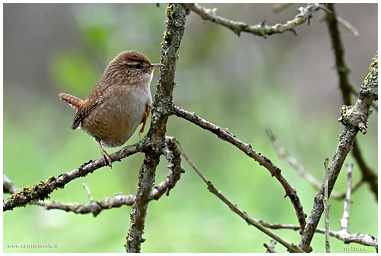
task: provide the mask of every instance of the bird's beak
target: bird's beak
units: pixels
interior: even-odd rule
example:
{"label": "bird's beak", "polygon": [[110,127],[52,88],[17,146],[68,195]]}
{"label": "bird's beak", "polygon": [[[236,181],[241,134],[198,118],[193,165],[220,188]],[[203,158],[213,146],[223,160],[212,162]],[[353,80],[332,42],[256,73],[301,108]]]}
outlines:
{"label": "bird's beak", "polygon": [[151,64],[150,68],[153,70],[153,69],[158,68],[164,66],[163,64],[157,63],[155,64]]}

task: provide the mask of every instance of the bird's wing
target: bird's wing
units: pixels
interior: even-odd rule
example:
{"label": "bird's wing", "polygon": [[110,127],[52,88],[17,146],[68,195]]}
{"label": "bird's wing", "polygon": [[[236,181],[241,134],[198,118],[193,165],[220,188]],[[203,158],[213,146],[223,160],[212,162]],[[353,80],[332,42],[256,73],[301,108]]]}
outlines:
{"label": "bird's wing", "polygon": [[72,126],[71,127],[73,130],[77,128],[83,120],[87,117],[89,113],[95,109],[100,103],[103,99],[103,92],[100,90],[96,91],[92,91],[87,98],[80,107],[76,113],[75,117],[74,117]]}

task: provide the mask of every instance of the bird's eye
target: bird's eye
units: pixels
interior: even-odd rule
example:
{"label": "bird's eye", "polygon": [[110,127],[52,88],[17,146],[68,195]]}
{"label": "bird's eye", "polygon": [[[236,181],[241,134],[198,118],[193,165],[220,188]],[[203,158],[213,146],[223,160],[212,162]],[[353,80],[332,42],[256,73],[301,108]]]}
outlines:
{"label": "bird's eye", "polygon": [[141,64],[137,64],[133,66],[137,69],[141,69],[142,67],[142,65]]}

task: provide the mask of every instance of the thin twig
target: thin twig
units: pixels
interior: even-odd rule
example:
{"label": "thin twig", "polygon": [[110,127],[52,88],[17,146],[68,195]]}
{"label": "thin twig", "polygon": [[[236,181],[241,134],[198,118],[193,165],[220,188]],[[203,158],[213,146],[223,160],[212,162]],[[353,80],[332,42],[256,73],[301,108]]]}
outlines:
{"label": "thin twig", "polygon": [[[359,147],[357,140],[355,140],[352,151],[352,153],[356,161],[356,162],[359,167],[361,171],[362,176],[360,181],[363,182],[367,182],[369,185],[369,187],[376,199],[377,201],[378,199],[378,176],[376,172],[369,166],[363,157],[363,156]],[[354,191],[354,189],[352,189],[352,194]]]}
{"label": "thin twig", "polygon": [[242,218],[250,225],[252,225],[281,244],[287,248],[289,252],[297,252],[301,253],[302,251],[296,246],[287,242],[278,236],[268,230],[261,225],[258,220],[254,219],[245,212],[240,210],[237,206],[231,202],[213,185],[211,181],[207,180],[207,179],[200,171],[196,166],[186,154],[181,147],[178,142],[178,148],[181,154],[184,158],[200,177],[207,185],[209,191],[215,195],[228,206],[230,210],[231,210]]}
{"label": "thin twig", "polygon": [[205,176],[201,173],[197,167],[193,162],[187,155],[183,150],[179,142],[177,142],[177,147],[181,155],[188,163],[193,169],[207,185],[210,183]]}
{"label": "thin twig", "polygon": [[291,3],[277,3],[279,4],[274,4],[273,9],[274,12],[276,13],[280,12],[289,7],[293,4]]}
{"label": "thin twig", "polygon": [[[83,203],[75,204],[71,203],[67,204],[56,201],[43,201],[31,202],[30,204],[42,206],[49,210],[54,209],[59,210],[63,210],[67,212],[72,212],[78,214],[85,214],[92,213],[96,217],[103,210],[120,207],[124,205],[128,206],[132,206],[135,200],[135,195],[121,195],[117,194],[112,198],[106,198],[102,200],[94,201],[94,200],[88,187],[83,183],[85,189],[89,198],[90,203],[88,204]],[[158,200],[165,192],[169,193],[169,192],[175,185],[179,178],[180,174],[178,172],[183,172],[180,170],[176,170],[177,167],[171,169],[171,172],[167,175],[167,180],[162,182],[158,185],[151,191],[150,198],[152,200]]]}
{"label": "thin twig", "polygon": [[[359,180],[352,188],[352,192],[358,191],[357,190],[362,184],[364,184],[364,181],[363,180]],[[339,199],[344,199],[346,195],[346,192],[344,192],[340,194],[339,195],[335,194],[336,195],[335,197],[332,195],[334,191],[332,191],[330,198]],[[353,149],[352,150],[353,152]]]}
{"label": "thin twig", "polygon": [[300,162],[294,157],[289,154],[270,129],[266,129],[266,133],[270,139],[276,149],[279,156],[287,161],[294,169],[298,171],[298,172],[301,176],[306,178],[306,179],[311,185],[317,189],[320,189],[320,184],[321,182],[317,180],[314,176],[310,174]]}
{"label": "thin twig", "polygon": [[[104,200],[94,201],[89,189],[84,182],[83,185],[90,200],[90,204],[79,203],[75,204],[72,203],[68,204],[56,201],[30,201],[29,204],[42,206],[49,210],[53,209],[62,210],[69,212],[73,212],[77,214],[84,214],[93,213],[94,217],[95,217],[103,210],[122,206],[123,205],[131,206],[135,200],[135,196],[131,195],[117,195],[113,198],[105,198]],[[151,192],[150,197],[149,195],[150,200],[157,200],[166,192],[168,193],[175,185],[180,178],[180,176],[184,171],[181,166],[180,156],[180,152],[173,152],[174,159],[170,160],[172,164],[168,166],[171,170],[167,177],[167,179],[156,186]],[[7,191],[15,193],[19,191],[13,184],[13,183],[4,173],[3,178],[3,186],[5,190],[4,193],[7,193]],[[167,142],[172,151],[177,149],[176,144],[170,141],[172,140],[177,141],[172,137],[168,137]],[[118,152],[123,151],[123,156],[127,153],[130,155],[134,153],[130,145]],[[70,174],[63,174],[58,177],[66,177],[66,175],[73,177],[76,173]]]}
{"label": "thin twig", "polygon": [[82,183],[82,184],[84,187],[86,191],[89,198],[89,201],[91,202],[95,201],[94,200],[92,196],[90,190],[85,183]]}
{"label": "thin twig", "polygon": [[343,216],[340,220],[342,231],[344,231],[348,233],[349,234],[348,228],[349,220],[349,214],[351,202],[350,198],[351,196],[351,190],[352,176],[352,172],[353,164],[348,164],[346,165],[347,173],[347,187],[346,196],[344,200],[344,205]]}
{"label": "thin twig", "polygon": [[351,24],[346,20],[345,20],[339,16],[337,16],[337,21],[342,25],[351,33],[355,36],[358,37],[359,35],[358,30]]}
{"label": "thin twig", "polygon": [[297,192],[289,183],[284,177],[281,172],[281,169],[274,165],[271,160],[259,153],[253,150],[250,144],[243,142],[238,139],[231,133],[226,129],[221,128],[214,124],[209,122],[206,120],[201,118],[194,113],[189,112],[177,106],[173,106],[173,111],[176,116],[181,117],[195,124],[204,129],[208,130],[213,133],[217,135],[221,139],[227,141],[238,148],[242,151],[247,155],[252,158],[269,171],[271,175],[276,177],[283,187],[286,194],[289,198],[294,207],[298,220],[300,224],[300,233],[303,232],[306,221],[305,222],[306,215],[303,210],[303,207],[298,196],[297,197]]}
{"label": "thin twig", "polygon": [[12,194],[17,192],[18,191],[20,190],[16,187],[15,186],[11,180],[3,173],[3,193],[8,193]]}
{"label": "thin twig", "polygon": [[270,245],[264,244],[265,248],[267,249],[266,252],[267,253],[276,253],[275,248],[275,244],[276,246],[277,241],[273,239],[270,239]]}
{"label": "thin twig", "polygon": [[329,234],[329,219],[330,209],[328,191],[328,184],[329,172],[328,163],[329,161],[327,157],[324,162],[325,172],[324,187],[324,201],[325,221],[325,247],[326,253],[330,253]]}
{"label": "thin twig", "polygon": [[[363,245],[375,247],[377,251],[378,249],[378,240],[375,236],[367,234],[357,233],[349,234],[345,233],[345,234],[341,231],[333,231],[329,230],[329,235],[338,239],[344,242],[345,243],[357,243]],[[299,230],[299,226],[298,225],[286,224],[279,224],[267,223],[261,220],[259,220],[259,222],[262,226],[273,229],[286,229]],[[325,229],[321,228],[317,228],[315,231],[316,233],[325,234]]]}
{"label": "thin twig", "polygon": [[[311,174],[307,170],[299,161],[288,152],[276,137],[270,129],[266,129],[266,133],[269,137],[271,141],[276,149],[279,156],[287,161],[301,176],[306,178],[306,179],[315,189],[319,190],[320,188],[320,183],[322,183],[318,180]],[[335,191],[332,191],[330,197],[331,198],[341,200],[339,199],[344,199],[345,197],[346,192],[339,194]],[[356,191],[360,186],[363,182],[361,179],[360,181],[356,183],[354,187],[352,188],[352,192]]]}
{"label": "thin twig", "polygon": [[88,204],[82,203],[74,204],[70,203],[70,204],[63,203],[56,201],[38,201],[31,204],[33,204],[45,207],[48,210],[56,209],[57,210],[63,210],[67,212],[72,212],[76,214],[85,214],[92,213],[95,218],[102,210],[106,210],[114,208],[118,208],[124,205],[131,206],[134,202],[136,196],[130,195],[115,195],[114,198],[107,198],[107,197],[102,200],[92,201]]}

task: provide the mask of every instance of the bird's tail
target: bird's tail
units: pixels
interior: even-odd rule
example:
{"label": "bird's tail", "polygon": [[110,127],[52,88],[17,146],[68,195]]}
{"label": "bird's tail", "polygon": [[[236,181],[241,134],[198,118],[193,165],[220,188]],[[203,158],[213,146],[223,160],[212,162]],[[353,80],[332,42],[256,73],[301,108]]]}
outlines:
{"label": "bird's tail", "polygon": [[82,104],[83,102],[84,101],[76,97],[69,94],[64,93],[60,93],[59,96],[61,99],[62,100],[66,102],[76,111],[77,111]]}

